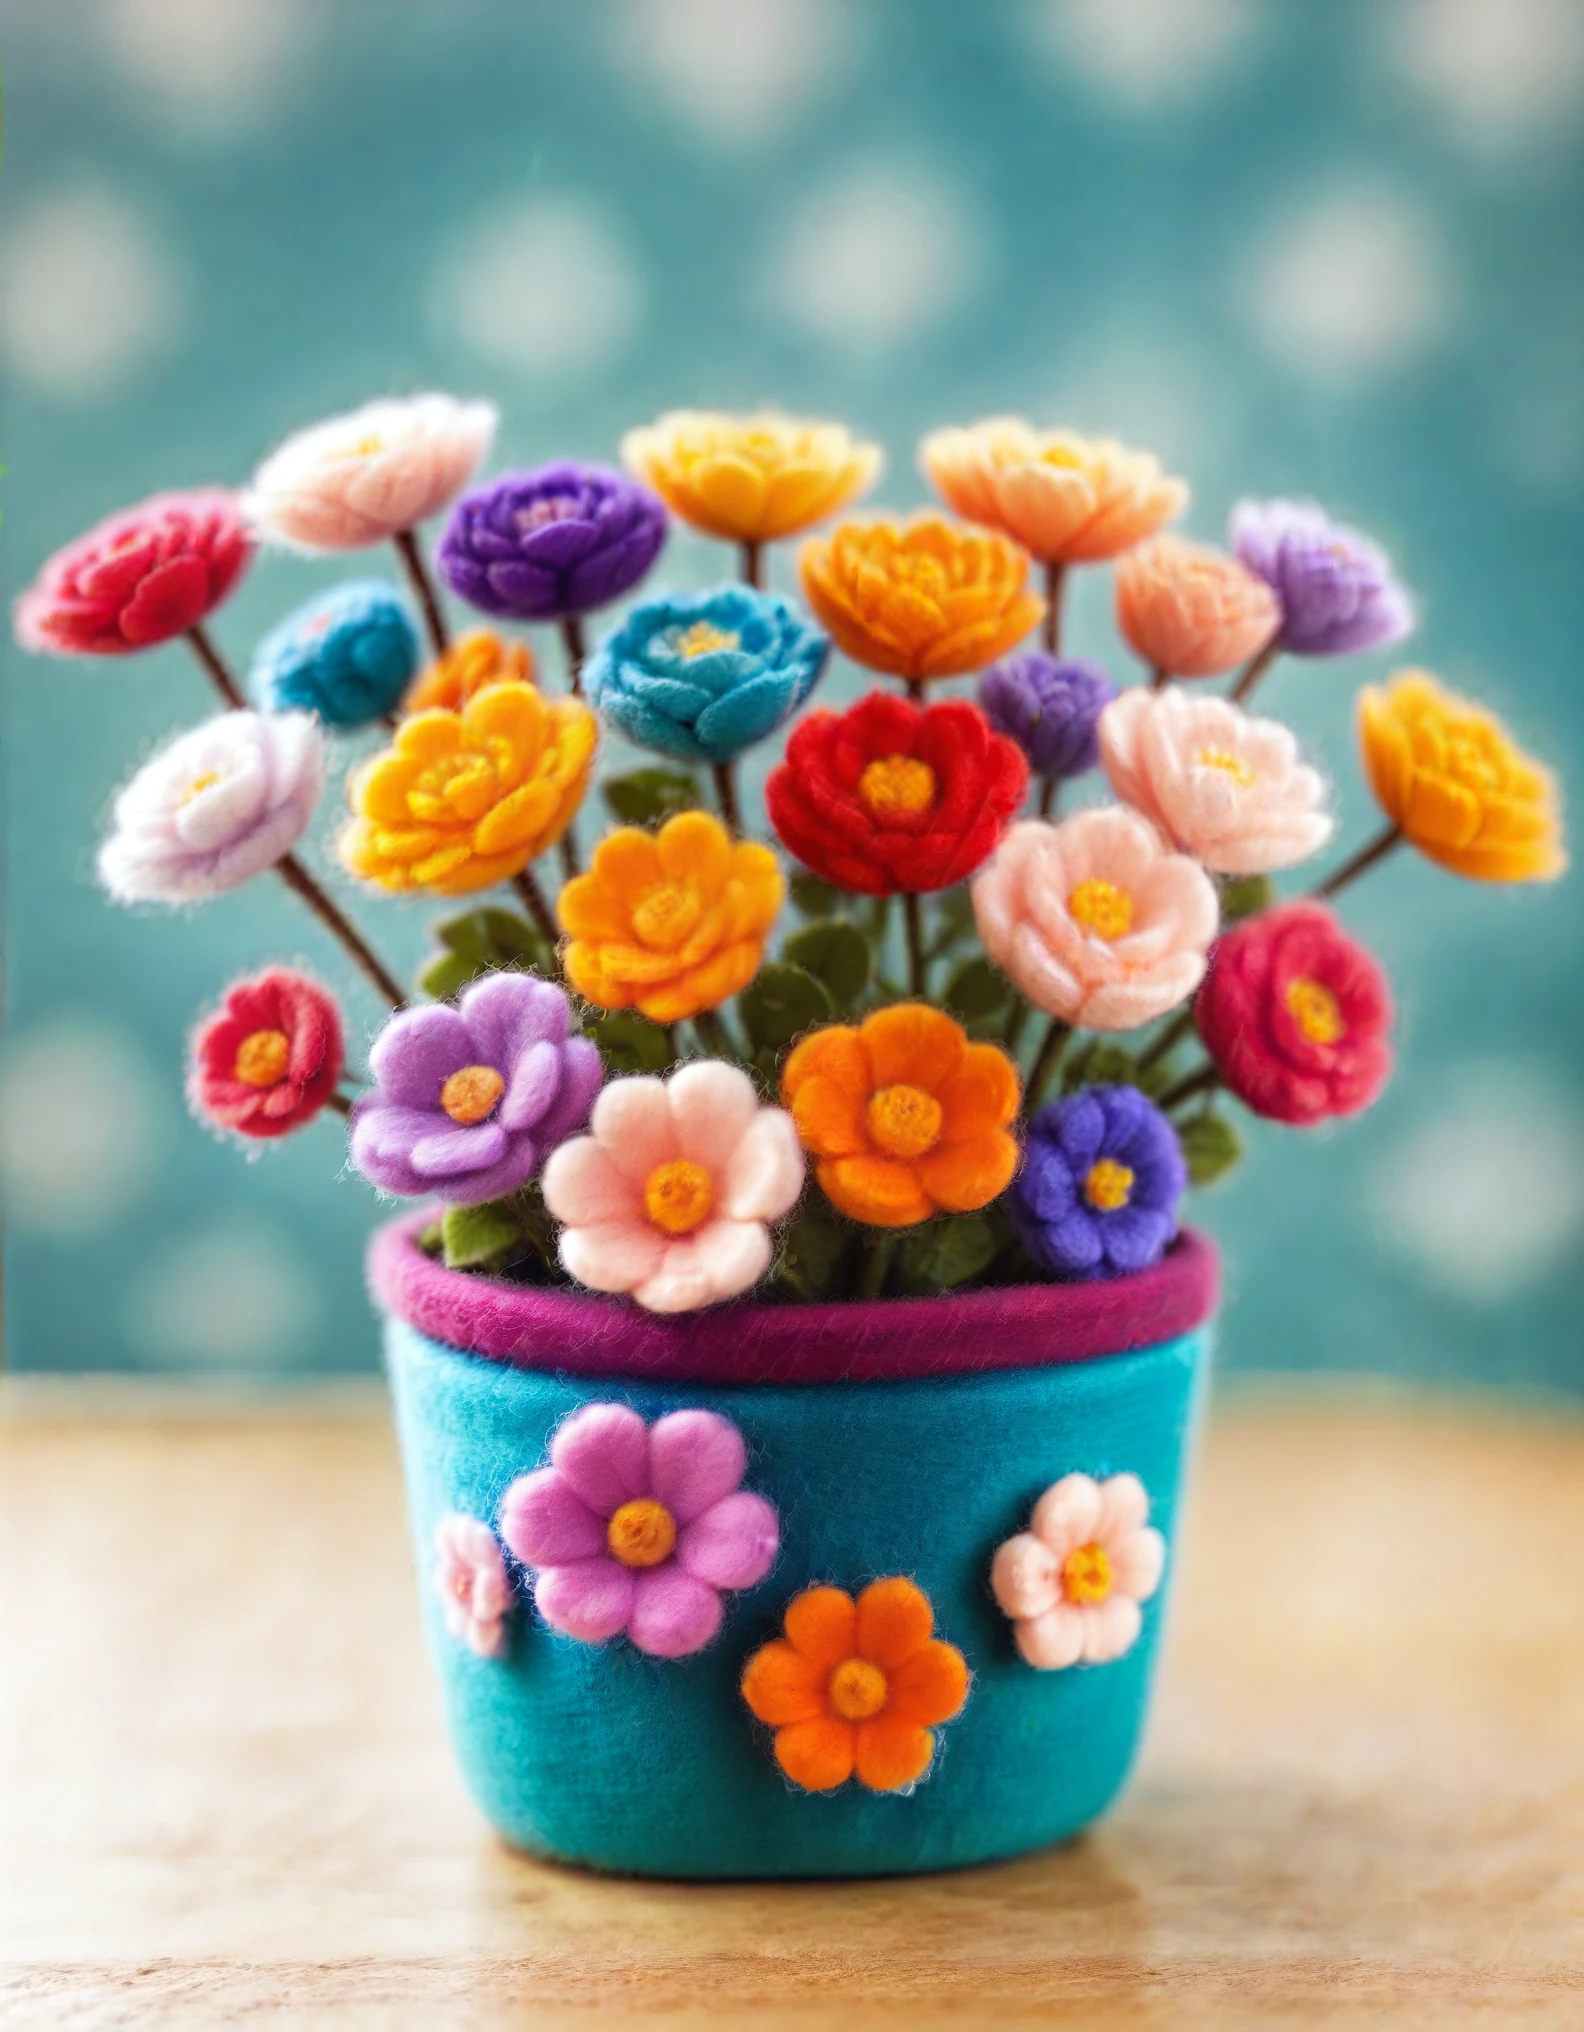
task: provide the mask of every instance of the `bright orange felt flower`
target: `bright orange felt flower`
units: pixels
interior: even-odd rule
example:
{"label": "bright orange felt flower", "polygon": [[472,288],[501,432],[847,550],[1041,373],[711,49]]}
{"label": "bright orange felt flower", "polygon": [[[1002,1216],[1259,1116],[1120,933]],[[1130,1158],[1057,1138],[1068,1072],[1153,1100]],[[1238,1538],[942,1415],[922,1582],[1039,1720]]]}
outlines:
{"label": "bright orange felt flower", "polygon": [[953,1719],[966,1703],[971,1675],[959,1649],[932,1636],[933,1614],[928,1597],[909,1578],[891,1577],[871,1582],[855,1600],[832,1585],[809,1587],[792,1600],[784,1619],[785,1638],[768,1642],[750,1657],[741,1680],[742,1695],[757,1719],[775,1728],[775,1759],[792,1782],[808,1791],[829,1791],[854,1775],[871,1791],[897,1791],[923,1777],[934,1753],[933,1726]]}
{"label": "bright orange felt flower", "polygon": [[1016,1116],[1021,1085],[1016,1065],[1000,1047],[968,1041],[963,1028],[939,1010],[910,1002],[881,1009],[856,1028],[834,1024],[811,1033],[794,1048],[783,1069],[782,1094],[805,1148],[816,1156],[818,1180],[829,1201],[854,1219],[875,1227],[912,1226],[943,1210],[959,1214],[983,1207],[1007,1187],[1017,1166],[1018,1148],[1007,1127]]}
{"label": "bright orange felt flower", "polygon": [[902,525],[884,521],[844,523],[805,544],[799,558],[804,591],[816,615],[846,654],[867,667],[911,679],[944,678],[980,669],[1013,647],[1041,621],[1044,600],[1027,589],[1027,554],[998,533],[959,526],[927,514]]}
{"label": "bright orange felt flower", "polygon": [[874,482],[884,461],[879,446],[854,439],[844,425],[763,412],[744,416],[677,410],[660,416],[654,424],[628,431],[622,442],[623,463],[657,492],[676,515],[709,535],[741,542],[771,541],[793,535],[846,507]]}
{"label": "bright orange felt flower", "polygon": [[525,641],[507,641],[491,630],[480,628],[462,635],[439,657],[417,676],[403,700],[403,712],[409,714],[436,707],[458,710],[480,690],[496,682],[534,683],[535,671],[534,655]]}

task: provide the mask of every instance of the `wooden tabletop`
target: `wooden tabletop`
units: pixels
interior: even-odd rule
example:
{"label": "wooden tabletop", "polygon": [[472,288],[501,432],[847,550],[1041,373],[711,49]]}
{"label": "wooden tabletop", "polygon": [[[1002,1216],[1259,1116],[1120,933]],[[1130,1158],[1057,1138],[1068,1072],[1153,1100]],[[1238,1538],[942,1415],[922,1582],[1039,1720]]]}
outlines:
{"label": "wooden tabletop", "polygon": [[513,1856],[483,1826],[453,1770],[419,1633],[393,1445],[380,1404],[363,1395],[334,1408],[107,1414],[12,1388],[0,1440],[0,2027],[333,2025],[341,2031],[621,2024],[798,2026],[971,2024],[1118,2027],[1584,2027],[1584,1421],[1568,1413],[1360,1392],[1236,1393],[1218,1406],[1195,1478],[1158,1708],[1140,1775],[1117,1813],[1078,1843],[1009,1865],[932,1879],[829,1886],[690,1887],[595,1878]]}

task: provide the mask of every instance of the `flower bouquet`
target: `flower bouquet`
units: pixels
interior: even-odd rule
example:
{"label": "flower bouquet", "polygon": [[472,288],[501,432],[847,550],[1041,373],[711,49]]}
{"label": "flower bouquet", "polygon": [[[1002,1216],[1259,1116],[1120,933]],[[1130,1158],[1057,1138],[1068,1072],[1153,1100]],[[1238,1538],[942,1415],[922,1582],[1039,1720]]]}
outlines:
{"label": "flower bouquet", "polygon": [[[1358,730],[1385,826],[1310,888],[1278,898],[1271,879],[1325,852],[1336,829],[1323,777],[1251,698],[1277,658],[1327,659],[1401,640],[1412,608],[1379,549],[1309,504],[1245,503],[1221,551],[1170,533],[1189,491],[1146,454],[1005,418],[925,437],[920,465],[951,515],[839,520],[879,475],[881,452],[833,424],[677,412],[627,436],[621,470],[566,460],[481,481],[495,412],[439,395],[379,402],[290,438],[242,490],[165,495],[108,521],[52,559],[17,606],[19,639],[58,654],[121,655],[184,637],[225,709],[162,747],[118,794],[97,867],[116,902],[185,906],[274,873],[303,901],[388,1011],[363,1051],[329,987],[286,964],[231,984],[192,1035],[187,1090],[198,1119],[252,1146],[346,1116],[351,1165],[382,1193],[420,1203],[371,1248],[437,1656],[462,1764],[490,1819],[519,1845],[609,1867],[698,1876],[844,1874],[928,1868],[1018,1852],[1086,1824],[1122,1784],[1142,1725],[1216,1263],[1179,1208],[1239,1157],[1230,1104],[1300,1128],[1368,1108],[1391,1073],[1392,1000],[1381,969],[1332,908],[1349,884],[1403,846],[1475,880],[1545,880],[1565,864],[1555,787],[1491,716],[1414,670],[1361,693]],[[286,617],[237,680],[210,627],[262,541],[317,554],[393,546],[408,585],[352,579]],[[335,855],[354,885],[459,900],[409,993],[304,847],[332,769],[332,731],[353,749]],[[1111,564],[1118,631],[1143,671],[1126,689],[1060,644],[1068,574]],[[588,618],[637,593],[675,517],[737,550],[735,574],[707,590],[646,592],[597,635]],[[789,728],[755,839],[736,776],[741,756]],[[844,711],[810,704],[834,647],[879,682]],[[615,736],[656,758],[599,785],[611,824],[594,825],[595,762]],[[773,545],[800,534],[799,599],[765,584]],[[565,675],[546,677],[523,624],[558,631]],[[493,623],[452,638],[445,593]]]}

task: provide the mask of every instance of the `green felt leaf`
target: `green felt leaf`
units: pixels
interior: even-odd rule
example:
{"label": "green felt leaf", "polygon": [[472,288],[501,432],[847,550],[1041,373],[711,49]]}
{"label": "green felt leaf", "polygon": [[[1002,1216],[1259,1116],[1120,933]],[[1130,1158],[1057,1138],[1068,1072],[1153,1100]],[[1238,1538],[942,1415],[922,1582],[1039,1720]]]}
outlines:
{"label": "green felt leaf", "polygon": [[796,872],[790,878],[790,892],[793,903],[802,914],[814,918],[827,918],[837,913],[845,900],[844,893],[832,885],[806,872]]}
{"label": "green felt leaf", "polygon": [[1235,1128],[1221,1116],[1212,1113],[1197,1116],[1176,1126],[1179,1139],[1188,1168],[1190,1184],[1196,1187],[1206,1186],[1226,1175],[1243,1157],[1243,1145]]}
{"label": "green felt leaf", "polygon": [[967,961],[957,968],[947,982],[943,998],[946,1009],[961,1021],[970,1022],[992,1016],[1005,1007],[1010,995],[1009,985],[987,959],[977,957]]}
{"label": "green felt leaf", "polygon": [[826,985],[803,967],[776,961],[764,966],[753,982],[738,996],[736,1005],[741,1022],[753,1046],[776,1048],[785,1046],[803,1032],[831,1019],[836,1009]]}
{"label": "green felt leaf", "polygon": [[1269,907],[1275,900],[1275,886],[1266,874],[1221,877],[1219,884],[1220,912],[1223,926],[1229,925]]}
{"label": "green felt leaf", "polygon": [[927,956],[933,958],[941,956],[968,938],[976,937],[976,925],[973,913],[970,891],[966,885],[960,885],[943,892],[932,899],[933,935],[927,944]]}
{"label": "green felt leaf", "polygon": [[603,786],[603,794],[614,815],[625,823],[644,825],[654,824],[700,804],[700,796],[692,775],[655,768],[645,768],[608,781]]}
{"label": "green felt leaf", "polygon": [[475,1268],[501,1260],[523,1249],[525,1240],[522,1220],[513,1202],[507,1198],[475,1205],[446,1208],[442,1223],[445,1266],[457,1269]]}
{"label": "green felt leaf", "polygon": [[1064,1063],[1062,1074],[1062,1093],[1069,1094],[1087,1086],[1132,1084],[1153,1097],[1164,1091],[1173,1082],[1173,1074],[1164,1063],[1141,1069],[1135,1056],[1119,1046],[1104,1040],[1094,1040]]}
{"label": "green felt leaf", "polygon": [[669,1038],[664,1028],[649,1021],[634,1011],[624,1010],[589,1021],[586,1028],[599,1047],[609,1073],[651,1073],[664,1071],[674,1063],[675,1055]]}
{"label": "green felt leaf", "polygon": [[438,999],[448,999],[485,973],[504,970],[539,971],[548,977],[554,974],[554,953],[538,929],[518,914],[495,906],[471,910],[434,927],[444,950],[426,963],[418,978],[421,991]]}
{"label": "green felt leaf", "polygon": [[849,1006],[867,987],[871,970],[871,951],[867,941],[854,925],[840,918],[819,920],[806,926],[784,942],[782,959],[802,968],[824,984],[837,1006]]}
{"label": "green felt leaf", "polygon": [[907,1291],[918,1294],[955,1289],[975,1278],[988,1267],[1000,1248],[1000,1238],[989,1219],[975,1214],[938,1220],[909,1234],[903,1246],[903,1282]]}
{"label": "green felt leaf", "polygon": [[779,1274],[803,1300],[812,1300],[837,1296],[838,1273],[852,1231],[828,1213],[815,1209],[804,1213],[785,1230],[780,1243]]}
{"label": "green felt leaf", "polygon": [[455,953],[447,951],[437,955],[424,966],[418,975],[417,984],[422,993],[437,1000],[446,1000],[455,996],[485,969]]}

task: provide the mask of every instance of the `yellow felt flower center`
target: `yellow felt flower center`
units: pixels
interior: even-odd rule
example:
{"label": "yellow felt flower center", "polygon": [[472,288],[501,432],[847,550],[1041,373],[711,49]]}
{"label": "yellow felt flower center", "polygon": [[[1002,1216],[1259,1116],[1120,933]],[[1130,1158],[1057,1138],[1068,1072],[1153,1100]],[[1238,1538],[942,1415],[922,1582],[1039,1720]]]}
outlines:
{"label": "yellow felt flower center", "polygon": [[722,630],[706,620],[699,620],[674,635],[673,644],[678,654],[687,661],[723,649],[737,649],[740,644],[740,636],[734,632]]}
{"label": "yellow felt flower center", "polygon": [[936,793],[936,777],[929,765],[913,757],[897,755],[873,760],[863,770],[859,783],[860,795],[872,813],[880,818],[923,813],[933,804]]}
{"label": "yellow felt flower center", "polygon": [[348,456],[359,457],[368,457],[378,454],[386,448],[383,438],[375,432],[365,435],[350,447]]}
{"label": "yellow felt flower center", "polygon": [[831,1707],[838,1716],[849,1721],[861,1721],[872,1717],[881,1711],[887,1700],[889,1688],[886,1675],[880,1667],[865,1658],[849,1657],[832,1670],[828,1683],[828,1693]]}
{"label": "yellow felt flower center", "polygon": [[1068,899],[1069,912],[1076,923],[1084,930],[1106,941],[1118,940],[1130,930],[1133,917],[1133,900],[1131,894],[1103,878],[1095,877],[1079,882]]}
{"label": "yellow felt flower center", "polygon": [[610,1518],[607,1529],[607,1544],[612,1555],[625,1566],[642,1568],[658,1565],[671,1555],[677,1536],[674,1517],[667,1507],[656,1499],[645,1497],[630,1500],[619,1507]]}
{"label": "yellow felt flower center", "polygon": [[449,1076],[442,1086],[440,1100],[442,1108],[451,1119],[463,1126],[473,1126],[483,1121],[491,1114],[505,1089],[506,1082],[500,1072],[490,1066],[474,1065],[460,1069]]}
{"label": "yellow felt flower center", "polygon": [[1337,1043],[1345,1035],[1346,1027],[1336,996],[1321,983],[1309,977],[1298,976],[1288,983],[1285,993],[1286,1005],[1304,1038],[1311,1043],[1326,1045]]}
{"label": "yellow felt flower center", "polygon": [[261,1029],[244,1038],[238,1048],[233,1069],[234,1077],[247,1085],[262,1088],[276,1085],[285,1073],[290,1059],[290,1041],[285,1033],[277,1029]]}
{"label": "yellow felt flower center", "polygon": [[1468,789],[1489,794],[1501,789],[1501,771],[1486,744],[1477,733],[1454,732],[1447,741],[1447,772],[1458,782]]}
{"label": "yellow felt flower center", "polygon": [[696,928],[703,908],[702,899],[695,890],[682,883],[659,883],[632,908],[631,921],[633,930],[643,943],[653,948],[668,950],[680,945]]}
{"label": "yellow felt flower center", "polygon": [[1196,759],[1200,765],[1213,768],[1223,772],[1242,788],[1252,787],[1256,779],[1253,771],[1241,757],[1230,751],[1206,746],[1199,751]]}
{"label": "yellow felt flower center", "polygon": [[222,772],[218,770],[209,770],[194,778],[188,785],[183,794],[182,803],[189,803],[222,780]]}
{"label": "yellow felt flower center", "polygon": [[1133,1170],[1112,1158],[1101,1158],[1089,1169],[1084,1181],[1084,1194],[1091,1206],[1100,1211],[1115,1211],[1128,1204],[1135,1179]]}
{"label": "yellow felt flower center", "polygon": [[891,558],[889,575],[896,581],[908,586],[925,598],[937,602],[941,601],[950,588],[946,568],[940,559],[926,551],[898,549]]}
{"label": "yellow felt flower center", "polygon": [[944,1118],[940,1102],[928,1092],[910,1084],[896,1084],[874,1092],[865,1106],[865,1125],[872,1140],[887,1155],[906,1160],[918,1158],[928,1152],[939,1139]]}
{"label": "yellow felt flower center", "polygon": [[690,1159],[678,1158],[659,1165],[651,1172],[644,1189],[644,1203],[649,1220],[669,1234],[680,1235],[693,1231],[708,1218],[714,1203],[714,1187],[709,1173],[704,1166]]}
{"label": "yellow felt flower center", "polygon": [[1068,1601],[1081,1606],[1093,1605],[1105,1601],[1113,1589],[1113,1575],[1111,1561],[1105,1548],[1099,1542],[1090,1542],[1073,1549],[1063,1561],[1061,1572],[1063,1591]]}

